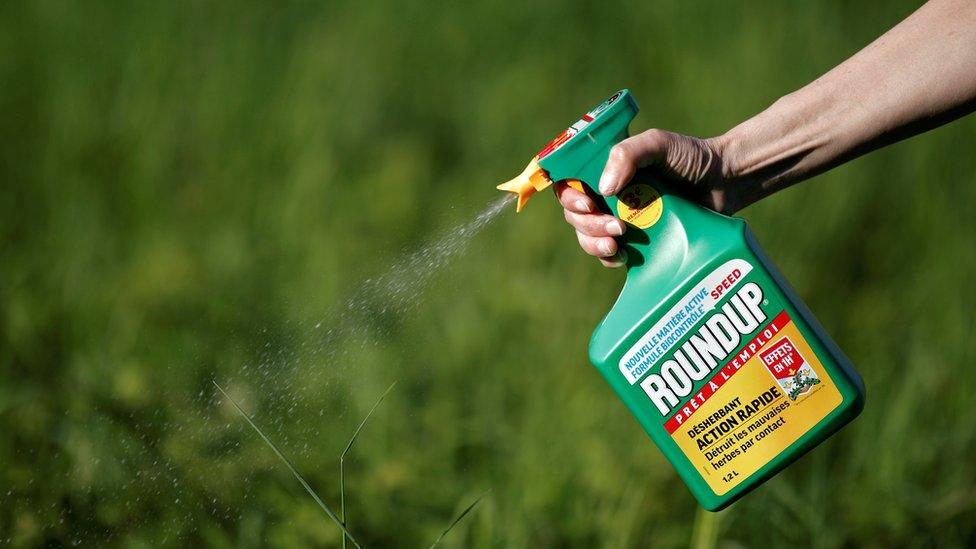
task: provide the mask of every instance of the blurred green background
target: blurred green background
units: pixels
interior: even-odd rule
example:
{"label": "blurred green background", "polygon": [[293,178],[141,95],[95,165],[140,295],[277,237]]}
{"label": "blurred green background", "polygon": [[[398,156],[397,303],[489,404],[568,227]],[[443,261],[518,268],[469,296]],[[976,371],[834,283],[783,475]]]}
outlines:
{"label": "blurred green background", "polygon": [[[719,134],[843,60],[911,12],[917,2],[489,2],[3,2],[0,17],[0,542],[20,546],[338,546],[339,532],[210,383],[216,378],[254,415],[330,504],[338,504],[337,456],[360,420],[390,383],[398,383],[370,420],[346,462],[349,526],[367,546],[425,547],[471,501],[488,491],[478,508],[443,540],[446,547],[684,547],[692,537],[697,503],[585,358],[589,333],[609,307],[623,278],[581,254],[555,203],[539,197],[518,218],[510,211],[473,239],[469,252],[436,273],[405,311],[373,300],[352,317],[343,307],[371,276],[396,276],[390,265],[476,214],[541,145],[612,91],[629,86],[643,108],[633,128],[661,127],[695,135]],[[976,269],[976,118],[971,117],[851,163],[743,211],[766,248],[863,375],[868,387],[867,409],[856,422],[719,517],[719,546],[955,546],[976,543],[976,379],[972,283]],[[342,326],[367,319],[363,331]]]}

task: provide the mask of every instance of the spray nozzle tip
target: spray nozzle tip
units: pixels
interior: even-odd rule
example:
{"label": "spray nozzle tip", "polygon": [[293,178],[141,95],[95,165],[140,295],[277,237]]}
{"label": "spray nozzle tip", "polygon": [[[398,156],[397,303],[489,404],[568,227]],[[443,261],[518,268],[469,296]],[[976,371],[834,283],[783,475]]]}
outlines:
{"label": "spray nozzle tip", "polygon": [[537,192],[549,187],[553,183],[547,173],[539,166],[537,157],[533,157],[522,173],[516,177],[495,187],[501,190],[514,193],[518,195],[517,212],[520,212],[531,196]]}

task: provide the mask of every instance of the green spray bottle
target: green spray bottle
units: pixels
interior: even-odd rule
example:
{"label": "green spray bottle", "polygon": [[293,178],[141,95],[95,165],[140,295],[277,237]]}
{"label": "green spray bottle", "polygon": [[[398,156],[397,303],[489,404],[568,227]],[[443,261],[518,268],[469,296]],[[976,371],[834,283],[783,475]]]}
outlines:
{"label": "green spray bottle", "polygon": [[639,109],[629,90],[621,90],[599,105],[545,146],[518,177],[497,187],[518,194],[518,212],[530,196],[557,181],[568,180],[575,188],[589,187],[604,211],[612,213],[629,225],[619,242],[627,250],[627,279],[615,304],[593,333],[589,346],[589,358],[670,462],[704,508],[717,512],[768,479],[859,415],[865,395],[861,378],[766,255],[742,219],[722,215],[683,199],[662,183],[639,174],[615,197],[600,198],[595,189],[612,147],[628,136],[628,125]]}

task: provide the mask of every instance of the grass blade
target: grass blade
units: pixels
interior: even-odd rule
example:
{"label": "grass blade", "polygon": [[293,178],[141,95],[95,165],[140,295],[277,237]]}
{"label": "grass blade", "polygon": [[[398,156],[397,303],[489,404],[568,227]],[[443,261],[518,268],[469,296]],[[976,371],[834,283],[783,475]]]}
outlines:
{"label": "grass blade", "polygon": [[360,423],[350,439],[347,445],[340,456],[340,460],[342,460],[350,450],[369,418],[389,393],[395,386],[397,382],[395,380],[378,399]]}
{"label": "grass blade", "polygon": [[689,544],[690,549],[713,549],[717,546],[721,521],[723,517],[728,511],[716,512],[712,512],[699,507],[697,513],[694,523],[692,537]]}
{"label": "grass blade", "polygon": [[[365,425],[367,421],[380,404],[397,383],[395,380],[378,399],[362,420],[354,432],[345,448],[341,454],[339,460],[339,476],[340,498],[340,512],[342,524],[346,523],[345,503],[344,492],[344,460]],[[342,544],[343,548],[347,547],[345,537]]]}
{"label": "grass blade", "polygon": [[291,462],[251,419],[244,409],[214,380],[211,381],[224,397],[228,399],[249,424],[259,435],[285,465],[293,475],[300,483],[308,494],[313,498],[318,505],[337,526],[341,529],[343,533],[357,548],[361,547],[350,532],[346,528],[344,524],[326,504],[322,500],[297,470]]}
{"label": "grass blade", "polygon": [[432,549],[437,546],[446,535],[459,523],[463,520],[465,516],[473,510],[480,502],[484,498],[485,494],[482,494],[454,519],[454,520],[434,541],[430,546],[430,549]]}

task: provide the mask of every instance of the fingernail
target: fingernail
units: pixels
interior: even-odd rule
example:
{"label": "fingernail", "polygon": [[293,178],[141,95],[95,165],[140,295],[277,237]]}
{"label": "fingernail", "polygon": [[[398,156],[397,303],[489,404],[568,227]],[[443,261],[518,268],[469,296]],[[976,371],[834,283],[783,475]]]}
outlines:
{"label": "fingernail", "polygon": [[578,211],[582,213],[586,213],[590,211],[588,205],[585,201],[580,199],[575,202],[575,205]]}
{"label": "fingernail", "polygon": [[620,221],[615,219],[610,221],[606,223],[606,229],[608,233],[615,236],[619,236],[623,234],[625,229],[624,224]]}
{"label": "fingernail", "polygon": [[615,264],[614,268],[622,267],[626,264],[628,257],[626,250],[624,248],[620,248],[615,256],[610,260]]}
{"label": "fingernail", "polygon": [[599,242],[599,248],[604,255],[605,256],[609,256],[613,254],[612,250],[611,245],[609,240],[604,239]]}
{"label": "fingernail", "polygon": [[603,171],[598,185],[601,194],[606,195],[612,194],[612,188],[616,182],[617,175],[613,170]]}

